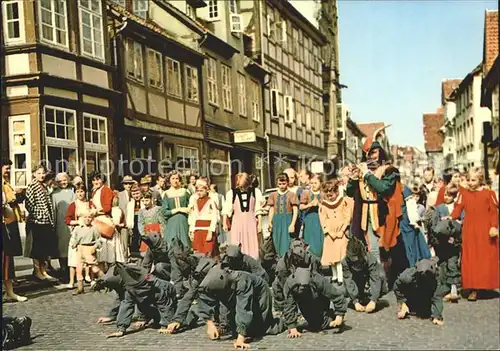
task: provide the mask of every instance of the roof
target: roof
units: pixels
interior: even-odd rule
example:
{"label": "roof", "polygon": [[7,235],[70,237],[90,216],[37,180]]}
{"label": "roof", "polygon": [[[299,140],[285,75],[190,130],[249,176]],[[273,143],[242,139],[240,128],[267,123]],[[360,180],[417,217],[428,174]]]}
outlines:
{"label": "roof", "polygon": [[462,80],[463,79],[445,79],[442,81],[441,92],[441,104],[444,105],[452,93],[460,84]]}
{"label": "roof", "polygon": [[347,120],[347,127],[350,128],[354,135],[362,138],[367,136],[359,127],[357,123],[352,120],[352,119],[348,117]]}
{"label": "roof", "polygon": [[459,93],[463,91],[472,83],[474,76],[475,76],[482,73],[483,66],[483,62],[481,62],[469,73],[468,73],[465,77],[460,83],[457,88],[453,91],[451,95],[449,96],[450,100],[454,100],[458,95]]}
{"label": "roof", "polygon": [[436,112],[428,113],[423,113],[423,131],[424,135],[425,143],[424,147],[426,152],[442,152],[442,145],[444,141],[444,135],[440,130],[444,123],[444,115],[442,109],[438,109]]}
{"label": "roof", "polygon": [[385,126],[385,123],[383,122],[374,122],[372,123],[357,123],[358,128],[368,137],[372,137],[374,132],[378,129],[379,129]]}
{"label": "roof", "polygon": [[498,39],[499,41],[498,18],[498,10],[486,10],[485,13],[484,34],[483,51],[484,73],[486,74],[490,69],[499,53],[499,46]]}

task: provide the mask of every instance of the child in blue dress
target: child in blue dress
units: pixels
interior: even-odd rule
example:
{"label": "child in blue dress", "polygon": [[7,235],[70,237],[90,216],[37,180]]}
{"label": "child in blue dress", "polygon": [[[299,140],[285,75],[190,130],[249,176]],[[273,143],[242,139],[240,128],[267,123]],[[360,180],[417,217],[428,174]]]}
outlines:
{"label": "child in blue dress", "polygon": [[319,211],[319,206],[321,202],[321,187],[322,183],[321,176],[315,173],[310,179],[310,190],[306,190],[302,193],[300,209],[303,214],[303,223],[304,227],[303,230],[304,240],[309,246],[309,251],[321,259],[323,248],[324,236],[318,213]]}
{"label": "child in blue dress", "polygon": [[270,195],[267,204],[270,208],[269,213],[269,232],[271,232],[274,245],[277,253],[279,257],[283,257],[288,250],[293,236],[295,232],[295,226],[297,219],[299,202],[296,194],[288,189],[289,180],[288,175],[284,173],[280,173],[277,177],[276,181],[278,190]]}

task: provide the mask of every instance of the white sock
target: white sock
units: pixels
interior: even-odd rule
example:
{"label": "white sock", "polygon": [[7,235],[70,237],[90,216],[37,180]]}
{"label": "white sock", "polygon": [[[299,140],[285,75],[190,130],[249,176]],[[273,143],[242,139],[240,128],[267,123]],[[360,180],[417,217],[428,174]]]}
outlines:
{"label": "white sock", "polygon": [[454,295],[458,295],[457,288],[455,284],[452,284],[451,289],[451,294]]}
{"label": "white sock", "polygon": [[334,281],[338,279],[337,270],[336,265],[335,264],[331,266],[332,270],[332,281]]}
{"label": "white sock", "polygon": [[337,273],[337,278],[339,283],[342,283],[343,281],[343,273],[342,266],[341,262],[339,262],[335,264]]}

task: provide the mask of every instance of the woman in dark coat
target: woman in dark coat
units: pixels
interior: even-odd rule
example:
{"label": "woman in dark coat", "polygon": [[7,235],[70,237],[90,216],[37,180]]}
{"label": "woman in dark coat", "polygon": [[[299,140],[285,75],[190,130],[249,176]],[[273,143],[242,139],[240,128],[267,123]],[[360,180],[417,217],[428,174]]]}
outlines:
{"label": "woman in dark coat", "polygon": [[2,254],[2,279],[5,286],[5,292],[8,298],[14,301],[23,302],[28,298],[14,294],[12,281],[15,277],[14,260],[14,256],[18,256],[22,255],[22,247],[19,230],[19,223],[22,219],[18,201],[20,201],[20,195],[16,193],[9,183],[12,162],[9,160],[1,160],[2,176],[2,235],[3,239]]}
{"label": "woman in dark coat", "polygon": [[55,235],[53,206],[45,183],[46,169],[42,164],[33,169],[33,179],[26,189],[26,195],[25,206],[28,213],[26,229],[26,237],[25,256],[33,259],[34,265],[34,277],[41,280],[50,279],[54,279],[47,273],[46,266],[49,256],[57,256],[57,240]]}

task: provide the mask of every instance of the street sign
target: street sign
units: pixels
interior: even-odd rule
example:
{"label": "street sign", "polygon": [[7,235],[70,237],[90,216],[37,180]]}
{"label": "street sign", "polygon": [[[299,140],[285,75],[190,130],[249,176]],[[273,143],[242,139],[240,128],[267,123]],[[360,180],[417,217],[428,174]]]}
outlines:
{"label": "street sign", "polygon": [[256,142],[256,133],[253,131],[238,131],[233,133],[234,135],[234,143],[249,143]]}
{"label": "street sign", "polygon": [[311,172],[314,173],[323,173],[324,171],[324,162],[320,161],[314,161],[313,163],[312,161],[310,168],[311,166]]}

